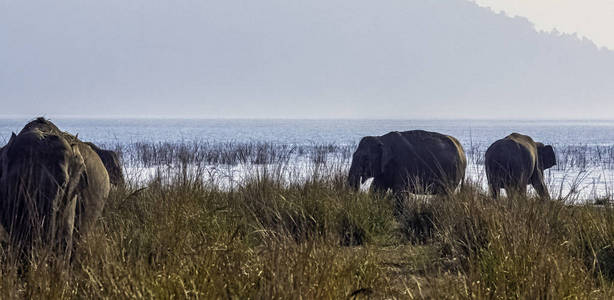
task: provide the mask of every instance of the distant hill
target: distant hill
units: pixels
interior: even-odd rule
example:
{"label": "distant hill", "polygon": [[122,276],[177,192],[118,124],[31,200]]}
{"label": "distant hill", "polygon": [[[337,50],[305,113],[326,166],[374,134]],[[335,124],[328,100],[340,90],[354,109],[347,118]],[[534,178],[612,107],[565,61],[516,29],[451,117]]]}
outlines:
{"label": "distant hill", "polygon": [[157,1],[153,3],[144,0],[127,2],[116,0],[84,4],[78,1],[55,3],[9,3],[0,13],[0,74],[0,98],[3,103],[0,114],[34,114],[121,115],[196,116],[205,117],[263,117],[474,118],[614,118],[614,52],[597,48],[591,41],[557,33],[537,33],[526,19],[508,17],[464,0],[395,0],[378,2],[363,0],[315,0],[298,3],[279,0],[247,1]]}

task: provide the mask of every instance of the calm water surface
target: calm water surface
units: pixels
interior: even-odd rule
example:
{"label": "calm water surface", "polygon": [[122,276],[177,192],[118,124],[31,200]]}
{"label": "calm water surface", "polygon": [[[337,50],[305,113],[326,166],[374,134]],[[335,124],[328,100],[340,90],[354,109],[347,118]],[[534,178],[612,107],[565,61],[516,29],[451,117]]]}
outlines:
{"label": "calm water surface", "polygon": [[[381,135],[394,130],[400,131],[415,129],[421,129],[445,133],[457,137],[467,149],[469,145],[486,145],[513,132],[517,132],[530,135],[535,139],[546,143],[558,145],[614,145],[614,121],[504,121],[482,120],[233,120],[145,119],[51,119],[63,130],[78,134],[81,139],[106,144],[124,144],[134,142],[189,142],[193,141],[230,142],[262,141],[289,144],[320,144],[324,143],[349,144],[358,142],[361,137],[367,135]],[[27,123],[28,119],[0,119],[0,142],[5,142],[13,131],[17,132]]]}
{"label": "calm water surface", "polygon": [[[554,145],[557,150],[558,166],[547,171],[546,178],[553,196],[567,199],[569,195],[577,200],[611,196],[614,189],[614,146],[614,125],[614,121],[515,121],[471,120],[201,120],[141,119],[52,119],[61,129],[78,135],[81,139],[109,146],[131,144],[137,142],[155,143],[162,142],[207,142],[211,144],[233,142],[269,142],[281,144],[300,145],[334,144],[339,145],[354,145],[365,135],[381,135],[391,131],[400,131],[418,129],[441,132],[457,137],[468,152],[469,163],[466,177],[487,187],[482,163],[483,151],[493,142],[513,132],[518,132],[532,136],[535,140]],[[24,119],[0,119],[0,145],[6,143],[12,131],[17,132],[30,120]],[[144,182],[158,171],[156,167],[150,170],[126,165],[127,174]],[[246,173],[242,166],[234,166],[228,172],[233,175],[221,178],[237,178]],[[294,163],[300,165],[298,158]],[[218,172],[217,166],[212,166]]]}

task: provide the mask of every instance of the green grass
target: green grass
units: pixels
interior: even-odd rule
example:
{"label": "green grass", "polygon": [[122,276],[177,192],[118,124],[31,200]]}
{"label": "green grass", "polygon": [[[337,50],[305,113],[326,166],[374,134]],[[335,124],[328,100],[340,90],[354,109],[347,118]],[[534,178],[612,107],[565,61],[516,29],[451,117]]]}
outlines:
{"label": "green grass", "polygon": [[255,169],[246,180],[231,188],[223,188],[192,173],[165,174],[143,186],[132,183],[125,188],[114,189],[96,228],[79,243],[74,261],[64,265],[43,249],[37,249],[27,265],[21,266],[9,251],[10,245],[2,244],[0,251],[0,298],[184,298],[280,299],[404,298],[521,299],[608,298],[614,297],[614,208],[610,206],[570,205],[555,201],[544,202],[537,199],[512,199],[490,200],[484,191],[471,185],[450,198],[422,197],[406,200],[402,214],[395,216],[393,198],[349,191],[342,170],[334,166],[314,169],[314,174],[303,181],[290,183],[277,173],[262,166]]}

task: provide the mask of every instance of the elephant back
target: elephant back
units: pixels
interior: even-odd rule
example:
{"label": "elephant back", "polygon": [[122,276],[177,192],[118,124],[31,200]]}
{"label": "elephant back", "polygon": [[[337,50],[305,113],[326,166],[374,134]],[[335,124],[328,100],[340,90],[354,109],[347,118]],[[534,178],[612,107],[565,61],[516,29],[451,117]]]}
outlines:
{"label": "elephant back", "polygon": [[435,132],[420,130],[413,130],[402,132],[402,136],[407,139],[410,144],[419,152],[422,157],[433,157],[434,161],[447,162],[452,162],[456,163],[461,167],[466,166],[466,156],[463,148],[459,141],[454,137]]}
{"label": "elephant back", "polygon": [[435,132],[420,130],[413,130],[400,133],[410,146],[409,160],[407,164],[409,176],[415,176],[428,185],[432,185],[439,186],[440,189],[446,189],[450,186],[456,186],[464,177],[466,165],[466,158],[464,150],[462,146],[458,140],[450,136]]}
{"label": "elephant back", "polygon": [[63,222],[58,218],[73,198],[83,170],[82,160],[78,152],[74,151],[73,146],[61,135],[48,128],[38,128],[35,124],[20,132],[17,136],[13,135],[2,151],[0,185],[0,192],[2,200],[0,205],[1,215],[1,223],[13,240],[18,240],[27,243],[37,240],[48,242],[65,233]]}
{"label": "elephant back", "polygon": [[533,172],[537,158],[537,152],[535,142],[528,136],[516,133],[513,133],[502,139],[495,141],[487,150],[485,154],[485,167],[487,176],[494,184],[500,181],[504,183],[515,182],[526,182]]}
{"label": "elephant back", "polygon": [[61,131],[51,122],[39,117],[25,126],[18,135],[13,134],[9,142],[0,152],[0,221],[11,240],[17,242],[23,247],[31,246],[32,242],[39,241],[70,256],[74,230],[80,234],[86,232],[99,215],[108,195],[110,186],[108,174],[100,158],[89,146],[80,141],[77,137]]}
{"label": "elephant back", "polygon": [[537,155],[537,143],[529,136],[517,133],[513,133],[509,135],[504,139],[519,145],[519,150],[528,152],[531,157],[536,157]]}

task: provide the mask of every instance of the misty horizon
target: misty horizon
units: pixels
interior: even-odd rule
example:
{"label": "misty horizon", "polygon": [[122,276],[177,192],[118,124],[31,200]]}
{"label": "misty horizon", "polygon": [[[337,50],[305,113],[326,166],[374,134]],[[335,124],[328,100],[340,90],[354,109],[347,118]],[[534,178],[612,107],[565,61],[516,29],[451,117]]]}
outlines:
{"label": "misty horizon", "polygon": [[611,120],[614,109],[614,52],[577,35],[537,31],[527,18],[508,16],[465,0],[394,2],[379,5],[364,1],[316,1],[298,4],[269,0],[256,3],[242,2],[130,2],[114,1],[84,4],[73,1],[58,3],[5,3],[0,11],[0,41],[5,46],[0,56],[0,100],[4,104],[0,112],[2,117],[99,118],[277,119],[334,119]]}
{"label": "misty horizon", "polygon": [[202,120],[239,121],[243,120],[258,121],[274,121],[278,120],[282,121],[286,120],[291,121],[342,121],[346,120],[351,121],[381,121],[385,120],[396,121],[493,121],[497,122],[516,121],[541,122],[541,121],[556,122],[580,122],[587,121],[592,123],[607,122],[614,122],[614,117],[610,118],[527,118],[471,118],[459,117],[455,118],[423,117],[416,117],[412,118],[406,117],[387,117],[383,118],[367,117],[303,117],[299,118],[287,117],[208,117],[190,116],[140,115],[96,116],[80,115],[6,115],[0,114],[0,119],[11,120],[32,120],[41,117],[51,120]]}

